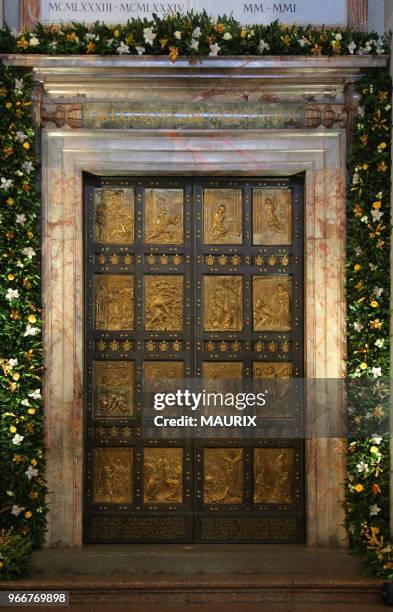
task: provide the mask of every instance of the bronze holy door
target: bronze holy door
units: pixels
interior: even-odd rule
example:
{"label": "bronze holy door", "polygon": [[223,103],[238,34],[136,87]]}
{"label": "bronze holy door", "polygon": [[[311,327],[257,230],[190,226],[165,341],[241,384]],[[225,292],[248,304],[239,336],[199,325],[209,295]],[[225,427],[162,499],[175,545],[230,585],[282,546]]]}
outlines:
{"label": "bronze holy door", "polygon": [[302,436],[303,410],[300,404],[283,396],[257,416],[263,422],[263,435],[249,439],[195,439],[183,436],[178,439],[150,439],[142,425],[146,399],[144,388],[158,386],[161,379],[284,380],[303,377],[303,186],[301,178],[204,178],[100,177],[85,175],[85,404],[84,539],[86,543],[230,543],[299,543],[304,541],[304,454]]}

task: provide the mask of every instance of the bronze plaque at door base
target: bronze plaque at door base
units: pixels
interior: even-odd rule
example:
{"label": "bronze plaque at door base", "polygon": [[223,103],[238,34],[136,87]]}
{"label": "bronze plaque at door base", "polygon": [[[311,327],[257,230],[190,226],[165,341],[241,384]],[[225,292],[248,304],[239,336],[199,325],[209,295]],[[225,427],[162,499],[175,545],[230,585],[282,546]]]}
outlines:
{"label": "bronze plaque at door base", "polygon": [[183,450],[180,448],[144,448],[144,503],[172,504],[182,502],[183,494],[182,490],[183,472]]}
{"label": "bronze plaque at door base", "polygon": [[205,331],[241,331],[243,326],[242,297],[243,295],[242,276],[228,276],[206,275],[204,278],[204,296],[203,300],[204,316],[204,327]]}
{"label": "bronze plaque at door base", "polygon": [[145,275],[145,329],[153,331],[181,331],[183,328],[183,277],[179,275]]}
{"label": "bronze plaque at door base", "polygon": [[128,503],[132,503],[132,460],[133,458],[132,449],[116,448],[96,448],[94,454],[94,502],[115,504]]}
{"label": "bronze plaque at door base", "polygon": [[[304,506],[303,407],[297,393],[303,373],[303,237],[302,233],[303,177],[100,177],[85,174],[85,229],[84,394],[84,540],[85,544],[156,543],[304,543]],[[267,404],[249,403],[249,392],[268,392]],[[194,411],[182,391],[205,394]],[[244,415],[257,416],[255,432],[245,426]]]}

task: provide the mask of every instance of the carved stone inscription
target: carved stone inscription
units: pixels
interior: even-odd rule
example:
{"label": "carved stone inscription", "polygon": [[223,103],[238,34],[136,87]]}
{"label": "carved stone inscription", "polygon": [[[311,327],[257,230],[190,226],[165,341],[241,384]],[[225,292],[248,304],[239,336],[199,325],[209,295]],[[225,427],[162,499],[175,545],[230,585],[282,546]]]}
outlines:
{"label": "carved stone inscription", "polygon": [[145,189],[145,243],[152,244],[168,244],[179,245],[183,243],[184,210],[184,201],[183,190],[179,189]]}
{"label": "carved stone inscription", "polygon": [[184,517],[180,515],[172,516],[114,516],[100,515],[91,517],[90,533],[91,539],[94,543],[111,543],[155,541],[171,541],[178,540],[184,537],[185,531],[185,524]]}
{"label": "carved stone inscription", "polygon": [[130,275],[101,275],[95,277],[95,317],[96,329],[101,330],[132,330],[134,325],[134,277]]}
{"label": "carved stone inscription", "polygon": [[99,503],[110,503],[119,504],[132,502],[132,473],[133,453],[132,449],[126,448],[105,448],[94,448],[94,477],[93,475],[94,488],[93,501]]}
{"label": "carved stone inscription", "polygon": [[243,449],[239,448],[205,448],[204,453],[204,504],[240,504],[243,500]]}
{"label": "carved stone inscription", "polygon": [[254,448],[254,495],[253,499],[254,503],[267,503],[276,504],[293,502],[293,469],[294,457],[292,448]]}
{"label": "carved stone inscription", "polygon": [[296,520],[292,518],[281,517],[277,518],[269,517],[244,517],[240,518],[230,517],[209,517],[203,517],[201,523],[202,541],[209,542],[257,542],[259,541],[281,543],[293,541],[296,537]]}
{"label": "carved stone inscription", "polygon": [[254,331],[291,331],[291,298],[292,286],[290,276],[253,276],[253,323]]}
{"label": "carved stone inscription", "polygon": [[183,328],[183,276],[179,275],[145,275],[144,279],[145,283],[144,305],[145,321],[145,330],[172,331],[181,331]]}
{"label": "carved stone inscription", "polygon": [[182,503],[183,491],[182,481],[183,477],[183,448],[144,448],[144,503],[157,503],[161,504],[170,503]]}
{"label": "carved stone inscription", "polygon": [[290,245],[292,232],[291,227],[292,222],[291,213],[291,191],[284,189],[253,189],[253,244],[258,245]]}
{"label": "carved stone inscription", "polygon": [[134,244],[134,193],[133,189],[108,189],[97,189],[95,192],[95,241],[105,244]]}
{"label": "carved stone inscription", "polygon": [[130,361],[94,361],[94,416],[99,417],[131,417],[134,413],[134,363]]}
{"label": "carved stone inscription", "polygon": [[241,331],[243,326],[243,317],[242,306],[243,288],[241,276],[227,275],[223,276],[211,275],[204,275],[204,295],[203,299],[204,315],[204,327],[205,331]]}
{"label": "carved stone inscription", "polygon": [[204,189],[204,244],[242,244],[242,193],[241,189]]}

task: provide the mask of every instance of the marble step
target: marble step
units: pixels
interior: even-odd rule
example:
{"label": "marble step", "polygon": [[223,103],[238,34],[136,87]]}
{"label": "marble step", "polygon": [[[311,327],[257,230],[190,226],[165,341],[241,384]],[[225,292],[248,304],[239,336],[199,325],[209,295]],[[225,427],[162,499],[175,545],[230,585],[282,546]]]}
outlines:
{"label": "marble step", "polygon": [[196,610],[203,612],[218,610],[245,610],[249,612],[253,610],[308,610],[314,612],[325,609],[344,610],[378,610],[383,608],[381,596],[381,581],[364,578],[352,578],[288,575],[281,574],[277,575],[218,575],[211,576],[169,575],[135,575],[131,576],[85,575],[81,576],[69,575],[34,576],[26,580],[4,583],[0,589],[14,590],[69,591],[72,608],[81,604],[81,610],[93,609],[98,610],[106,604],[110,604],[112,612],[119,611],[121,606],[128,610],[141,612],[145,609],[157,612]]}
{"label": "marble step", "polygon": [[35,573],[54,574],[108,574],[112,575],[125,574],[179,574],[183,575],[208,574],[235,574],[318,575],[322,577],[353,577],[362,575],[362,563],[360,557],[350,554],[345,548],[316,548],[294,545],[228,545],[107,545],[85,546],[78,548],[50,548],[34,552],[33,569]]}

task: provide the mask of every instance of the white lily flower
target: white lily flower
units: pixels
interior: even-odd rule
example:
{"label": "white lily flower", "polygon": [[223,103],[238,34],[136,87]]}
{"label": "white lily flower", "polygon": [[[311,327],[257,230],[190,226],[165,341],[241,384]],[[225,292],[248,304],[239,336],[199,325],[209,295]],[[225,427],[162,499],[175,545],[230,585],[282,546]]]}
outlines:
{"label": "white lily flower", "polygon": [[31,260],[36,253],[32,247],[26,247],[22,250],[22,254],[29,258]]}
{"label": "white lily flower", "polygon": [[30,464],[28,468],[25,472],[26,475],[29,480],[30,480],[34,477],[38,476],[38,470],[31,465]]}
{"label": "white lily flower", "polygon": [[210,49],[209,56],[213,56],[213,57],[217,56],[219,52],[221,49],[217,43],[213,43],[215,44],[210,44]]}
{"label": "white lily flower", "polygon": [[19,293],[17,289],[13,289],[9,288],[7,291],[6,296],[5,296],[7,300],[11,301],[19,298]]}
{"label": "white lily flower", "polygon": [[143,35],[145,44],[148,44],[152,46],[157,35],[153,30],[152,28],[144,28],[143,31]]}
{"label": "white lily flower", "polygon": [[121,41],[119,46],[116,50],[116,53],[120,55],[129,54],[130,52],[129,46],[127,45],[122,41]]}
{"label": "white lily flower", "polygon": [[26,329],[24,333],[24,337],[30,336],[34,336],[40,333],[40,329],[37,327],[33,327],[29,324],[27,324]]}
{"label": "white lily flower", "polygon": [[12,506],[11,514],[15,516],[19,516],[19,515],[25,508],[26,507],[15,505]]}
{"label": "white lily flower", "polygon": [[42,397],[40,389],[35,389],[34,391],[29,393],[28,396],[32,398],[34,400],[38,400],[42,399]]}
{"label": "white lily flower", "polygon": [[12,440],[13,444],[18,446],[23,440],[24,438],[25,437],[18,434],[15,434],[15,435]]}

